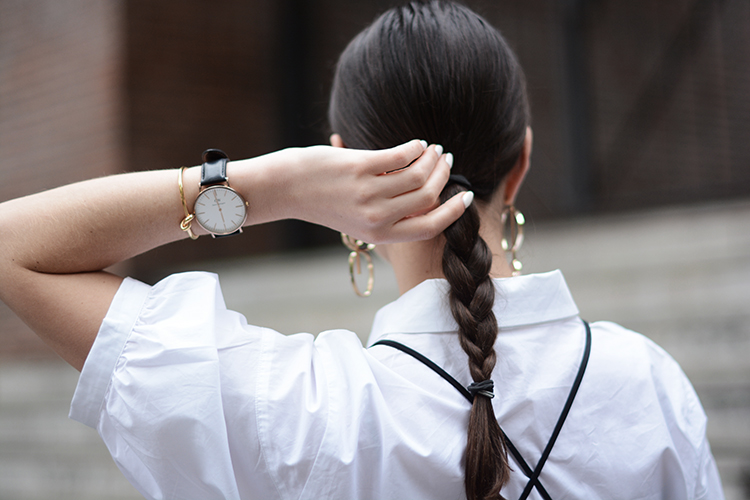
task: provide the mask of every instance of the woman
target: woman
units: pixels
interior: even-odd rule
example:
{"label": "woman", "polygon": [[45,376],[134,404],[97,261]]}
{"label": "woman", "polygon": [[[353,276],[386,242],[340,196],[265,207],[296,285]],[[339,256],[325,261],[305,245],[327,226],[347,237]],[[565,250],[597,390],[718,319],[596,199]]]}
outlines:
{"label": "woman", "polygon": [[[433,1],[391,9],[350,43],[339,61],[331,98],[332,147],[291,150],[229,164],[218,150],[206,153],[203,169],[141,173],[85,182],[0,205],[0,296],[70,363],[82,370],[70,416],[97,428],[125,476],[148,498],[567,498],[722,498],[718,475],[705,436],[705,416],[693,389],[674,360],[644,337],[609,323],[583,324],[560,272],[518,277],[504,257],[502,227],[529,166],[532,139],[522,71],[499,33],[475,13],[451,3]],[[216,277],[199,272],[172,276],[152,287],[100,271],[109,265],[195,231],[232,232],[200,219],[211,203],[221,219],[230,209],[230,202],[209,189],[223,182],[225,167],[237,194],[238,225],[243,222],[242,198],[249,200],[246,225],[293,217],[321,224],[375,244],[394,269],[402,296],[377,314],[368,350],[348,331],[288,336],[246,324],[243,317],[225,309]],[[447,147],[420,145],[413,136]]]}

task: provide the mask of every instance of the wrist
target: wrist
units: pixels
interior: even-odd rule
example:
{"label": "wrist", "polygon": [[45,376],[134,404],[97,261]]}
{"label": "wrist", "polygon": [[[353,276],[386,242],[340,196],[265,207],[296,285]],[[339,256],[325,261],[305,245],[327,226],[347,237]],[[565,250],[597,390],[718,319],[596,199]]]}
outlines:
{"label": "wrist", "polygon": [[245,225],[255,225],[294,217],[294,210],[291,204],[292,198],[290,194],[295,180],[292,173],[295,167],[297,155],[291,150],[282,150],[254,158],[232,161],[227,164],[227,172],[232,186],[244,196],[248,203],[248,215]]}
{"label": "wrist", "polygon": [[235,235],[241,233],[247,217],[247,209],[248,205],[242,194],[232,187],[227,173],[228,155],[219,149],[208,149],[202,154],[203,160],[201,171],[200,190],[194,203],[194,214],[188,215],[186,209],[186,217],[180,225],[181,229],[187,231],[191,237],[195,238],[190,232],[190,223],[193,218],[202,227],[214,238]]}
{"label": "wrist", "polygon": [[209,234],[194,220],[195,208],[195,202],[200,190],[201,166],[193,166],[191,167],[183,167],[182,174],[182,196],[179,200],[181,207],[181,212],[182,216],[181,223],[186,220],[186,216],[182,207],[184,196],[184,205],[187,209],[188,213],[194,215],[190,224],[191,232],[184,230],[181,224],[179,226],[185,236],[192,232],[196,237]]}

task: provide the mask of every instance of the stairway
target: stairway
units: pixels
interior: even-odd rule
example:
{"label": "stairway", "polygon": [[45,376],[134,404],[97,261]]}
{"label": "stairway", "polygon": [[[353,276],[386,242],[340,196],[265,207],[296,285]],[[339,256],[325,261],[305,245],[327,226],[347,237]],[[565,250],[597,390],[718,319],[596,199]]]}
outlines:
{"label": "stairway", "polygon": [[[526,273],[561,268],[583,315],[588,321],[611,320],[651,337],[678,360],[696,388],[709,417],[708,434],[729,500],[750,499],[750,202],[728,203],[535,224],[531,220],[526,227],[526,242],[521,254]],[[123,478],[94,431],[66,418],[78,373],[60,361],[3,361],[0,365],[0,500],[97,500],[141,498]],[[374,311],[397,296],[396,282],[384,262],[376,262],[376,290],[369,300],[355,297],[348,282],[347,252],[344,248],[206,264],[203,268],[219,273],[228,306],[244,313],[251,323],[275,328],[283,333],[316,332],[333,328],[349,328],[366,340]]]}

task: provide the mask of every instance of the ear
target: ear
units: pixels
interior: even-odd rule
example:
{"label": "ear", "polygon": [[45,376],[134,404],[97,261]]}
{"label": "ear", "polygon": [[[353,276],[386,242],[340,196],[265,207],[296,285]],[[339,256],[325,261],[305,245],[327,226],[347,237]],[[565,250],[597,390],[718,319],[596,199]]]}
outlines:
{"label": "ear", "polygon": [[335,133],[331,135],[329,139],[331,146],[339,148],[344,148],[346,147],[340,135]]}
{"label": "ear", "polygon": [[505,181],[504,200],[504,205],[513,205],[521,185],[530,167],[530,157],[532,148],[533,136],[531,128],[527,126],[523,147],[520,155],[516,164],[506,177]]}

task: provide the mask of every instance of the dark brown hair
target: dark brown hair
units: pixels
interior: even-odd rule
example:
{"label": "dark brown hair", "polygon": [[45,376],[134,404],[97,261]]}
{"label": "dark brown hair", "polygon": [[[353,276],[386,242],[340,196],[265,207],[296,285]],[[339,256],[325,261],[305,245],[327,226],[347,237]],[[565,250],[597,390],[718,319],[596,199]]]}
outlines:
{"label": "dark brown hair", "polygon": [[[477,201],[444,232],[443,272],[450,285],[449,300],[452,313],[458,325],[461,346],[468,355],[471,376],[476,383],[490,379],[496,360],[494,345],[497,334],[497,321],[492,310],[496,292],[489,276],[493,255],[479,234],[480,220],[476,204],[489,202],[504,178],[516,163],[522,150],[529,116],[523,71],[500,33],[481,17],[464,6],[450,2],[433,0],[412,3],[389,10],[351,41],[340,57],[334,79],[329,110],[329,120],[333,131],[340,134],[347,147],[366,149],[388,148],[415,138],[442,145],[455,156],[453,173],[463,175],[470,181]],[[489,398],[479,395],[474,398],[470,416],[465,457],[465,489],[468,500],[497,498],[509,475],[506,447]],[[444,200],[464,189],[456,184],[449,184],[441,195]]]}

